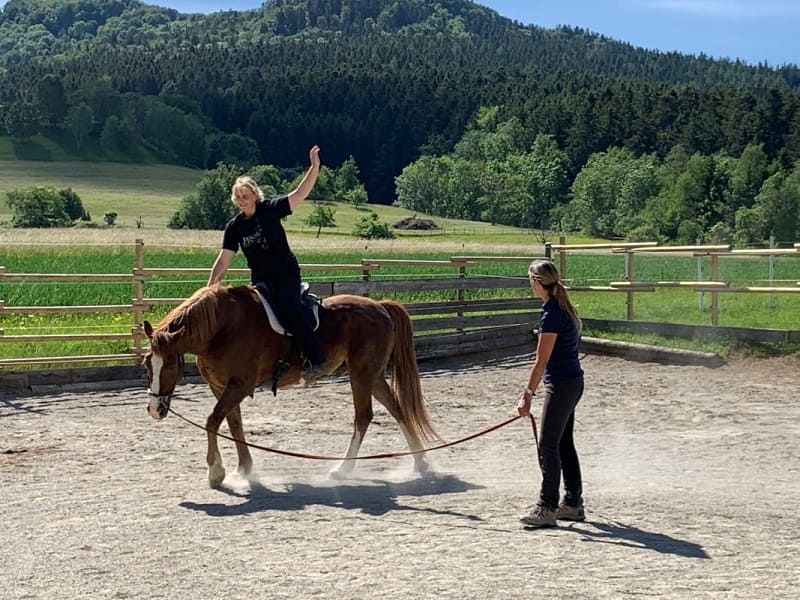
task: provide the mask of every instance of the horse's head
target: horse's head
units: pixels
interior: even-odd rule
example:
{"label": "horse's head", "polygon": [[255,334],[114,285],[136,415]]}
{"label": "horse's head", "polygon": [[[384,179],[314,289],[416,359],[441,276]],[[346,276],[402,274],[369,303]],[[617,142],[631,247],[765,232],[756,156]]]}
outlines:
{"label": "horse's head", "polygon": [[151,348],[144,357],[144,362],[148,377],[148,392],[150,399],[148,406],[148,412],[152,418],[160,420],[167,416],[175,387],[182,377],[184,365],[183,355],[176,350],[176,340],[184,330],[172,332],[160,330],[155,332],[150,322],[144,321],[144,330],[151,343]]}

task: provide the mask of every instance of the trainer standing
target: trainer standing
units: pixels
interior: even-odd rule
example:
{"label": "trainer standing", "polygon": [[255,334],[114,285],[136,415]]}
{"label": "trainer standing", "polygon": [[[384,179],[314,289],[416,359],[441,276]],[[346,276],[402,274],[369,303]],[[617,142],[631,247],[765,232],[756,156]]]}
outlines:
{"label": "trainer standing", "polygon": [[[540,382],[544,383],[545,392],[540,426],[539,459],[542,469],[542,480],[538,503],[521,521],[527,526],[537,528],[557,526],[556,519],[581,521],[585,518],[583,503],[581,469],[573,438],[575,409],[584,391],[583,372],[578,355],[581,321],[555,266],[549,260],[535,260],[529,267],[528,274],[533,294],[543,301],[535,359],[527,382],[527,386],[517,404],[518,413],[524,417],[530,413],[532,399]],[[559,505],[560,480],[563,471],[565,492],[563,500]]]}

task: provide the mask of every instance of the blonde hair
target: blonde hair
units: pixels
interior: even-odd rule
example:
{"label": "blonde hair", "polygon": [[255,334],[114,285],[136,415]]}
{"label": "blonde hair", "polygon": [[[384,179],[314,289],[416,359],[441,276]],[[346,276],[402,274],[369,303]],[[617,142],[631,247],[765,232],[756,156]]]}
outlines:
{"label": "blonde hair", "polygon": [[255,194],[259,201],[264,201],[264,196],[263,192],[260,188],[255,180],[249,176],[239,176],[235,181],[232,187],[231,194],[231,201],[236,203],[236,194],[237,190],[248,189]]}
{"label": "blonde hair", "polygon": [[567,313],[572,320],[578,332],[580,332],[582,327],[582,323],[575,308],[571,302],[569,295],[561,279],[558,271],[554,264],[548,260],[539,259],[532,262],[529,267],[528,272],[528,276],[538,280],[548,293],[548,297],[554,299],[563,311]]}

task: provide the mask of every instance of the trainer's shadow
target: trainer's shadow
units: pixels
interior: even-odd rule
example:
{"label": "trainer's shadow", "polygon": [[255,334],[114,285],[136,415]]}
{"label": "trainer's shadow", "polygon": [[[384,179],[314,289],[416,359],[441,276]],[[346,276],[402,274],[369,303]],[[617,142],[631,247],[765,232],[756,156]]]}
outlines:
{"label": "trainer's shadow", "polygon": [[[577,533],[583,537],[582,541],[614,544],[634,548],[652,550],[665,554],[672,554],[689,558],[709,559],[710,558],[701,545],[660,533],[646,531],[634,526],[612,522],[593,522],[587,521],[583,523],[575,523],[561,529]],[[593,529],[586,528],[585,525],[590,525]]]}
{"label": "trainer's shadow", "polygon": [[297,511],[315,505],[335,507],[350,510],[354,509],[370,515],[378,516],[397,511],[411,511],[454,516],[482,522],[481,517],[455,511],[416,507],[403,504],[398,499],[403,496],[420,497],[436,495],[460,493],[483,488],[478,485],[466,482],[452,475],[423,478],[402,482],[371,479],[327,485],[296,482],[284,484],[281,491],[269,489],[255,479],[250,479],[250,491],[243,493],[223,487],[219,490],[236,497],[245,498],[240,504],[180,502],[181,507],[203,512],[210,516],[233,516],[268,511]]}

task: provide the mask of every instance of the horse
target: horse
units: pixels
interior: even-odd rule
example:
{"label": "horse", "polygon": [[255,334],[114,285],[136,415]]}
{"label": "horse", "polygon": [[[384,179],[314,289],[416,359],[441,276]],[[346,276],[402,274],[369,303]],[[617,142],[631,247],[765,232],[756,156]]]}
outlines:
{"label": "horse", "polygon": [[[216,399],[216,404],[206,421],[208,478],[210,487],[219,487],[226,476],[217,442],[217,432],[223,419],[227,420],[231,435],[236,441],[239,474],[249,476],[253,463],[244,435],[240,403],[268,381],[273,381],[273,390],[301,383],[302,361],[289,336],[276,333],[269,325],[264,309],[255,289],[248,285],[233,287],[216,284],[201,288],[166,315],[155,328],[146,320],[142,325],[151,345],[143,360],[147,372],[150,416],[159,421],[167,416],[176,385],[183,375],[183,354],[195,354],[197,367]],[[397,422],[413,455],[413,468],[419,475],[430,471],[424,455],[425,443],[441,439],[432,424],[422,396],[410,317],[401,303],[386,299],[378,301],[357,295],[341,294],[326,298],[320,302],[318,335],[326,356],[324,371],[329,374],[347,369],[354,406],[353,432],[345,456],[328,474],[333,478],[345,478],[353,471],[356,456],[373,417],[372,396],[379,401]],[[385,372],[391,362],[391,386],[386,383]]]}

